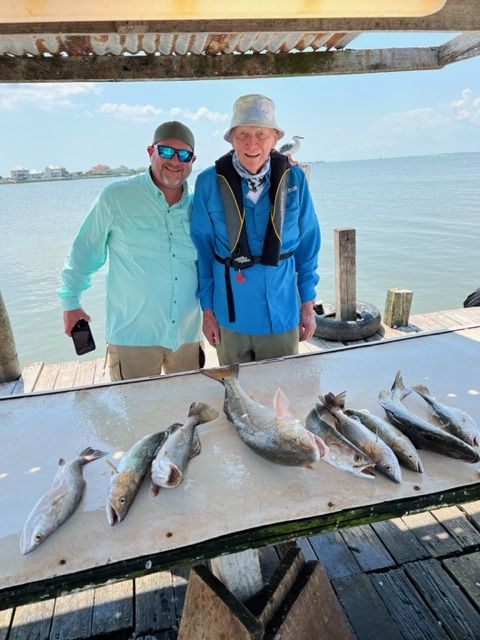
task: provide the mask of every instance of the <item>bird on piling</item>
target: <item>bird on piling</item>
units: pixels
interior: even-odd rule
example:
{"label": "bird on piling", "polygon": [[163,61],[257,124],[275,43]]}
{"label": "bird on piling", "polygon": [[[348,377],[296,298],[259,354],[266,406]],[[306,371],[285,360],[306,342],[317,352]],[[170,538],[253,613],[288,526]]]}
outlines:
{"label": "bird on piling", "polygon": [[279,150],[279,153],[288,157],[289,161],[292,162],[292,155],[296,153],[299,149],[301,144],[300,141],[305,137],[295,134],[290,141],[282,145]]}

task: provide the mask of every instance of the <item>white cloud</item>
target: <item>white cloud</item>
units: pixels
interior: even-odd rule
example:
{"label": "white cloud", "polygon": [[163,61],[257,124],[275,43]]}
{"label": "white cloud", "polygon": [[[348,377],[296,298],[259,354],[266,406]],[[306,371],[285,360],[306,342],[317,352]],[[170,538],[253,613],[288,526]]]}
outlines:
{"label": "white cloud", "polygon": [[466,120],[474,124],[480,124],[480,97],[475,98],[472,90],[467,88],[462,91],[461,98],[451,103],[454,113],[455,118],[460,121]]}
{"label": "white cloud", "polygon": [[213,123],[221,123],[229,120],[229,115],[225,113],[215,112],[209,110],[205,107],[200,107],[195,111],[180,107],[174,107],[167,109],[157,108],[149,104],[145,105],[134,105],[110,103],[105,103],[97,110],[101,113],[106,113],[111,114],[118,118],[144,122],[157,120],[161,117],[165,120],[172,119],[189,120],[195,122],[202,120],[206,120]]}
{"label": "white cloud", "polygon": [[41,83],[36,85],[28,84],[20,84],[13,87],[4,86],[0,86],[0,109],[11,111],[25,106],[31,108],[35,108],[49,111],[60,108],[71,108],[75,106],[74,99],[82,96],[94,94],[100,94],[102,90],[98,84],[92,83]]}
{"label": "white cloud", "polygon": [[151,105],[131,105],[125,104],[105,103],[97,110],[101,113],[105,113],[113,115],[119,119],[130,120],[138,122],[147,122],[157,118],[165,113],[161,108],[156,108]]}

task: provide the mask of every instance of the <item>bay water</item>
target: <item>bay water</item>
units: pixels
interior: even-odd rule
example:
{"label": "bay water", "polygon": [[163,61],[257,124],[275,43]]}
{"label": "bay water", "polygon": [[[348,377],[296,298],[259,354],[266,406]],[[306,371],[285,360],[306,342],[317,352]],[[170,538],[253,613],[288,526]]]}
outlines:
{"label": "bay water", "polygon": [[[466,296],[480,285],[480,152],[417,157],[311,164],[310,186],[322,232],[317,299],[335,303],[334,228],[356,228],[357,262],[357,299],[377,306],[382,313],[388,288],[401,287],[413,290],[412,314],[461,307]],[[104,321],[104,268],[92,278],[92,286],[83,296],[83,307],[92,317],[92,329],[97,345],[97,350],[79,358],[74,351],[72,341],[63,332],[62,308],[56,294],[64,259],[91,203],[103,187],[118,178],[93,179],[0,185],[0,287],[10,318],[21,365],[39,361],[54,362],[101,357],[105,354]]]}

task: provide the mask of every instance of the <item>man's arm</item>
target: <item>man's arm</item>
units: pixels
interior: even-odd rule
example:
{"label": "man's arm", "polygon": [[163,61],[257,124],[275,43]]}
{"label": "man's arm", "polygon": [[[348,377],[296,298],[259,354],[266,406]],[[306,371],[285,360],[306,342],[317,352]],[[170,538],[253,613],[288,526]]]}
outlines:
{"label": "man's arm", "polygon": [[91,318],[81,307],[80,297],[83,291],[91,286],[91,277],[105,262],[108,254],[107,247],[108,236],[110,228],[110,215],[108,207],[100,195],[93,204],[77,236],[74,241],[69,255],[65,261],[62,277],[63,284],[57,291],[64,309],[64,330],[67,335],[71,336],[71,330],[81,317],[90,322]]}

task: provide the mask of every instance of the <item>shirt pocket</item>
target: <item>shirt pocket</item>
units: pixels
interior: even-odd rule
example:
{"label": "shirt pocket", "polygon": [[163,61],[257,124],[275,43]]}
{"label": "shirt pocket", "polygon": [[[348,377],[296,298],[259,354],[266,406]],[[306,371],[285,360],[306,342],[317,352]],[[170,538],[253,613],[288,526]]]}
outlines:
{"label": "shirt pocket", "polygon": [[[291,250],[292,244],[296,245],[299,233],[300,199],[299,198],[298,189],[287,192],[286,205],[282,237],[282,244],[285,250]],[[288,248],[285,248],[286,244]]]}
{"label": "shirt pocket", "polygon": [[175,250],[179,257],[189,263],[194,263],[197,259],[197,252],[191,236],[190,223],[183,220],[176,230],[174,238]]}
{"label": "shirt pocket", "polygon": [[161,251],[161,237],[162,231],[157,218],[144,216],[136,216],[124,221],[121,227],[118,231],[118,237],[121,243],[125,248],[128,254],[134,256],[157,257]]}

